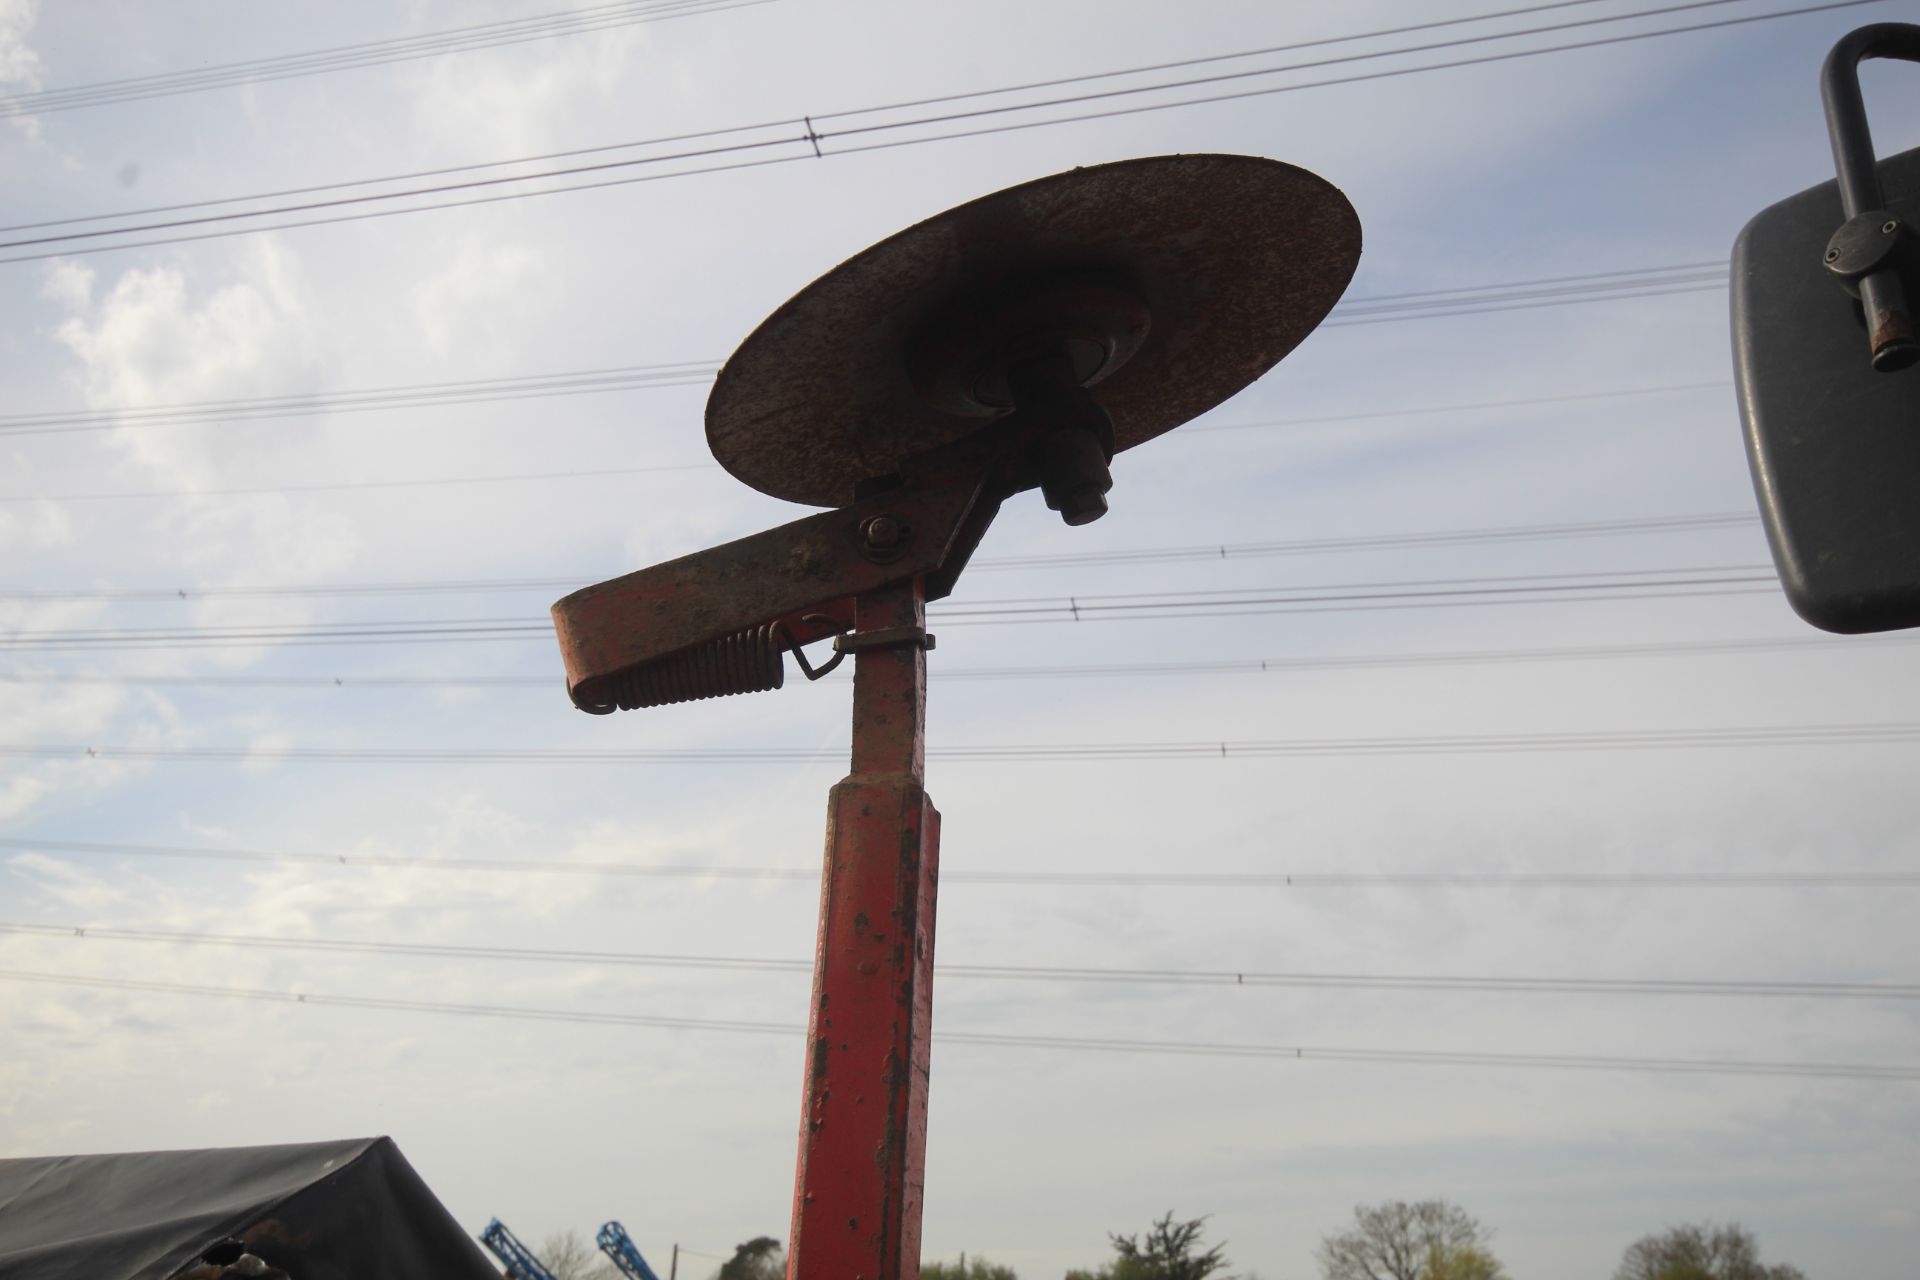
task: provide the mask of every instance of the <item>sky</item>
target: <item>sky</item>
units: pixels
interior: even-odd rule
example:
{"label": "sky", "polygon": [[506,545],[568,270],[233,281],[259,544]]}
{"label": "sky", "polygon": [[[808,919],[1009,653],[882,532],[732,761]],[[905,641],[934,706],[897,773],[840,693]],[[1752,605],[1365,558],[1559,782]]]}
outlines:
{"label": "sky", "polygon": [[[1010,502],[950,605],[1138,593],[1357,594],[1667,578],[1694,585],[1449,596],[1110,621],[942,624],[931,664],[929,789],[944,816],[924,1257],[989,1256],[1032,1280],[1102,1261],[1109,1234],[1202,1214],[1239,1275],[1308,1280],[1317,1243],[1364,1203],[1446,1197],[1480,1218],[1516,1278],[1607,1277],[1634,1239],[1680,1221],[1737,1220],[1808,1276],[1908,1277],[1920,1238],[1920,1086],[1908,1080],[1417,1062],[1415,1053],[1920,1067],[1920,1006],[1901,997],[1648,993],[1647,982],[1913,984],[1915,889],[1870,880],[1916,870],[1913,740],[1599,748],[1594,735],[1920,721],[1911,637],[1831,640],[1798,621],[1768,581],[1731,387],[1722,263],[1749,216],[1832,174],[1814,77],[1839,34],[1901,14],[1888,2],[1382,78],[1374,73],[1799,8],[1742,0],[1644,18],[1654,0],[1614,0],[952,105],[840,112],[1519,9],[1521,4],[768,3],[718,6],[508,45],[83,105],[21,96],[548,15],[556,0],[0,4],[6,243],[0,251],[0,633],[0,1157],[391,1136],[453,1213],[476,1232],[497,1215],[527,1241],[620,1218],[649,1257],[704,1277],[737,1242],[788,1227],[807,972],[218,945],[210,937],[806,960],[825,793],[845,769],[848,681],[598,718],[570,708],[545,608],[566,591],[799,517],[710,464],[700,423],[711,368],[793,291],[866,245],[958,202],[1074,166],[1177,151],[1261,154],[1312,169],[1347,194],[1365,229],[1352,300],[1695,264],[1697,280],[1523,307],[1341,312],[1263,379],[1199,421],[1118,457],[1108,519],[1067,529],[1031,493]],[[468,191],[515,196],[569,181],[646,180],[298,228],[237,221],[36,245],[19,226],[588,149],[620,148],[432,181],[649,157],[647,164]],[[986,979],[986,966],[1618,980],[1633,993]],[[961,746],[1259,741],[1319,743],[1289,755],[1116,761],[941,758]],[[355,402],[367,390],[672,364],[687,375],[602,386]],[[940,1031],[1304,1048],[1299,1060],[941,1043]],[[814,755],[771,762],[419,761],[408,750],[655,751],[767,748]],[[319,997],[781,1024],[769,1034],[323,1004]],[[1862,72],[1882,154],[1920,145],[1920,78],[1882,63]],[[316,643],[314,628],[453,618],[530,624],[515,633]],[[938,124],[919,117],[1237,71],[1242,80]],[[1642,875],[1637,883],[1547,887],[1273,881],[1271,877]],[[1570,750],[1433,751],[1437,736],[1575,735]],[[702,144],[623,145],[751,125],[756,151],[668,160]],[[1298,89],[1075,121],[1063,116],[1290,84]],[[225,206],[55,228],[66,232],[225,212]],[[1756,873],[1812,873],[1790,887],[1727,884]],[[1214,559],[1088,556],[1230,547]],[[422,197],[266,219],[424,206]],[[270,413],[205,406],[271,396]],[[1325,743],[1391,738],[1383,754]]]}

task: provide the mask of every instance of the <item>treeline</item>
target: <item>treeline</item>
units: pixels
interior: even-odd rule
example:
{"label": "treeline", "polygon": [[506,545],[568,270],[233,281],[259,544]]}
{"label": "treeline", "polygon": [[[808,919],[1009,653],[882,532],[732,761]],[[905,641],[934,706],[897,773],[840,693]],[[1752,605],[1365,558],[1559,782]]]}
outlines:
{"label": "treeline", "polygon": [[[1459,1206],[1443,1199],[1357,1206],[1351,1224],[1322,1238],[1315,1254],[1322,1280],[1513,1280],[1493,1248],[1494,1232]],[[1762,1263],[1754,1234],[1738,1224],[1701,1223],[1671,1227],[1628,1244],[1611,1280],[1807,1280],[1794,1265]],[[1210,1245],[1204,1240],[1206,1217],[1179,1221],[1171,1210],[1141,1234],[1109,1234],[1110,1258],[1092,1268],[1067,1270],[1063,1280],[1259,1280],[1253,1273],[1230,1275],[1225,1242]],[[741,1244],[710,1280],[785,1280],[786,1258],[780,1240],[761,1235]],[[924,1260],[920,1280],[1020,1280],[1013,1268],[969,1253],[951,1261]],[[553,1267],[557,1280],[614,1280],[612,1271],[590,1266],[591,1250],[564,1238],[548,1241],[548,1254],[573,1265]]]}
{"label": "treeline", "polygon": [[[1511,1280],[1493,1249],[1493,1231],[1460,1207],[1443,1199],[1356,1206],[1352,1225],[1323,1237],[1315,1254],[1323,1280]],[[1612,1280],[1807,1280],[1802,1271],[1788,1264],[1762,1264],[1754,1235],[1740,1225],[1704,1223],[1677,1226],[1643,1237],[1626,1247]],[[1069,1269],[1064,1280],[1257,1280],[1256,1276],[1229,1277],[1225,1242],[1208,1246],[1203,1241],[1205,1217],[1179,1222],[1171,1211],[1140,1235],[1109,1235],[1113,1256],[1094,1270]],[[1019,1280],[1014,1270],[976,1255],[953,1262],[922,1262],[921,1280]]]}

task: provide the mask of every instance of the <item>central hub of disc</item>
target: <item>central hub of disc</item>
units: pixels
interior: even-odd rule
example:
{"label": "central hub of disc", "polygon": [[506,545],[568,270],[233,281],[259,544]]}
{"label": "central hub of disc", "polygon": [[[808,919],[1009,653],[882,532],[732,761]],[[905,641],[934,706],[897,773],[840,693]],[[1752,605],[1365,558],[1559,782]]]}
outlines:
{"label": "central hub of disc", "polygon": [[1075,385],[1088,388],[1117,371],[1138,351],[1152,327],[1149,308],[1133,289],[1116,283],[1082,279],[1036,283],[991,301],[960,300],[938,309],[937,318],[908,345],[908,369],[918,396],[929,408],[964,417],[992,417],[1012,411],[1016,400],[1008,382],[1012,371],[1035,361],[1065,359]]}

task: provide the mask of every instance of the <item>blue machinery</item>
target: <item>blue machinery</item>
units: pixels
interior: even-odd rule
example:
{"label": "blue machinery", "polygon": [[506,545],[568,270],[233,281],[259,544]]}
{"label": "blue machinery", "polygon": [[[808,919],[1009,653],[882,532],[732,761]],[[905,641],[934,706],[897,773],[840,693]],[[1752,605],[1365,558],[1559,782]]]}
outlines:
{"label": "blue machinery", "polygon": [[496,1217],[480,1235],[480,1242],[495,1254],[507,1268],[508,1275],[516,1280],[556,1280],[552,1272]]}
{"label": "blue machinery", "polygon": [[[481,1243],[498,1257],[514,1280],[556,1280],[554,1274],[496,1217],[479,1237]],[[611,1220],[601,1226],[596,1238],[598,1246],[628,1280],[659,1280],[620,1222]]]}
{"label": "blue machinery", "polygon": [[596,1237],[599,1247],[629,1280],[659,1280],[620,1222],[611,1219],[601,1227]]}

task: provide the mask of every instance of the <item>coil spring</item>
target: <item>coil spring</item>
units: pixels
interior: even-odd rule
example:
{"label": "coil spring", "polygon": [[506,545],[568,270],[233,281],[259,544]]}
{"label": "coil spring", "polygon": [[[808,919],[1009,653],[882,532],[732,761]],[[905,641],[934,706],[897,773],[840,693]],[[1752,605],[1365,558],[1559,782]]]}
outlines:
{"label": "coil spring", "polygon": [[784,682],[783,629],[777,624],[766,624],[688,649],[663,659],[608,676],[595,694],[611,701],[595,706],[581,705],[591,711],[630,710],[722,696],[779,689]]}

